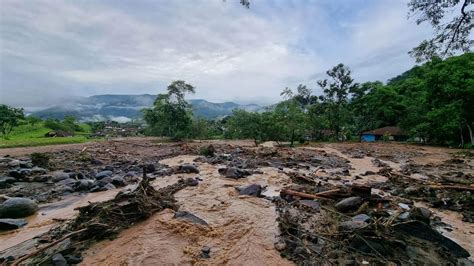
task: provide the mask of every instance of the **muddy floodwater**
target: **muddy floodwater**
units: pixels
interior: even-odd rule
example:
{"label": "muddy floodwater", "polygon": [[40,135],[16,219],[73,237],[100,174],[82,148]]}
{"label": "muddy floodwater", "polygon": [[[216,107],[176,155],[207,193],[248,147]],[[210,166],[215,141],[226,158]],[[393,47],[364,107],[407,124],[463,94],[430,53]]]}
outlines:
{"label": "muddy floodwater", "polygon": [[[274,244],[279,233],[276,221],[277,216],[274,205],[266,199],[239,195],[235,188],[247,184],[260,183],[268,186],[270,193],[279,193],[279,189],[290,181],[286,175],[278,173],[277,169],[268,168],[261,174],[237,181],[229,180],[219,175],[217,171],[218,166],[206,164],[198,164],[200,171],[199,177],[204,180],[196,187],[189,187],[178,192],[175,196],[181,206],[180,210],[188,211],[203,219],[210,224],[209,228],[190,224],[174,219],[172,211],[168,210],[156,214],[148,220],[123,232],[117,240],[103,242],[91,248],[84,259],[84,265],[153,265],[173,263],[184,264],[193,264],[198,262],[202,247],[206,246],[211,248],[210,258],[200,263],[206,264],[218,264],[243,265],[248,263],[264,265],[293,265],[290,261],[284,260],[274,248]],[[179,156],[159,162],[172,166],[194,161],[195,157],[185,156]],[[154,185],[158,187],[173,183],[180,177],[193,177],[193,174],[168,176],[165,180],[155,180]],[[117,255],[117,249],[123,250]]]}
{"label": "muddy floodwater", "polygon": [[[53,181],[43,185],[32,176],[22,183],[35,184],[30,190],[19,192],[20,185],[0,189],[0,196],[10,197],[27,196],[40,202],[38,213],[26,218],[28,224],[20,229],[0,232],[0,256],[21,256],[32,252],[39,243],[26,244],[47,234],[53,228],[66,225],[79,214],[76,208],[114,199],[119,192],[135,190],[144,170],[147,177],[152,179],[151,185],[158,190],[186,180],[193,180],[195,184],[186,186],[174,193],[173,197],[179,209],[166,208],[137,223],[131,225],[109,239],[94,242],[81,251],[81,265],[289,265],[306,261],[288,254],[288,235],[283,239],[281,219],[285,209],[291,215],[301,215],[298,203],[307,196],[329,189],[345,191],[344,187],[366,187],[378,203],[372,207],[362,206],[335,218],[337,223],[357,214],[384,212],[385,216],[393,216],[390,223],[399,215],[420,208],[427,211],[428,223],[444,236],[454,241],[469,253],[471,260],[474,255],[474,229],[472,203],[465,201],[470,197],[469,187],[473,186],[474,165],[472,157],[465,156],[455,150],[388,143],[316,144],[295,148],[280,148],[270,141],[255,149],[250,141],[216,141],[193,143],[164,144],[150,138],[144,139],[136,138],[99,143],[66,146],[10,149],[0,150],[0,157],[10,154],[19,160],[27,160],[29,154],[36,151],[52,154],[55,169],[51,170]],[[317,211],[306,209],[299,223],[309,228],[306,220],[322,219],[320,213],[340,212],[318,205],[329,202],[333,205],[342,198],[329,199],[317,197]],[[64,170],[76,183],[72,189],[62,192],[64,181],[54,181],[55,174]],[[218,148],[215,157],[206,157],[199,155],[200,148],[210,144]],[[176,219],[177,211],[190,213],[205,224]],[[262,188],[257,195],[241,195],[240,190],[251,185]],[[74,190],[83,178],[92,184],[85,190]],[[327,235],[337,235],[338,226],[326,224],[333,222],[328,220],[324,226],[331,229]],[[325,250],[309,245],[316,252],[312,255],[300,250],[302,258],[319,254]],[[288,201],[287,190],[295,193],[288,206],[277,202],[283,198]],[[363,264],[367,261],[345,256],[337,258],[350,259]],[[105,181],[115,184],[102,189]],[[9,169],[5,164],[1,170],[8,174]],[[377,251],[374,257],[380,257]]]}

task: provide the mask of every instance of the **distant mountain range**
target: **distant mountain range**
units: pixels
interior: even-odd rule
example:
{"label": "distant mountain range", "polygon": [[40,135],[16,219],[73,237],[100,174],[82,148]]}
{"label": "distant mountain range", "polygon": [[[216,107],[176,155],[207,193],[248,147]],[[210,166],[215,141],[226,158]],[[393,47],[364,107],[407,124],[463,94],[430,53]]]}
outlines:
{"label": "distant mountain range", "polygon": [[[53,118],[62,119],[66,116],[71,115],[82,121],[90,121],[113,120],[120,122],[126,122],[134,119],[138,119],[142,117],[141,109],[151,107],[157,95],[142,94],[144,95],[98,95],[87,97],[76,97],[65,100],[62,104],[54,106],[41,110],[33,112],[32,114],[44,119],[49,118]],[[262,109],[261,106],[254,104],[241,105],[233,102],[214,103],[201,99],[188,100],[192,107],[195,116],[210,119],[214,119],[230,115],[234,109],[244,109],[250,111],[258,111]]]}

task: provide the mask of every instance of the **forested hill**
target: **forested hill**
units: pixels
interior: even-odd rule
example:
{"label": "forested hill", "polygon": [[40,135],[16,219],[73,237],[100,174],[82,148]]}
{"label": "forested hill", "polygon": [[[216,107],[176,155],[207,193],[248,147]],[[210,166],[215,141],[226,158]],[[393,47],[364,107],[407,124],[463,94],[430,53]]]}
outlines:
{"label": "forested hill", "polygon": [[[151,107],[157,95],[142,94],[144,95],[116,95],[109,94],[105,95],[98,95],[87,97],[80,97],[69,99],[67,102],[32,113],[42,119],[51,118],[63,119],[67,115],[75,116],[78,120],[102,120],[111,119],[124,122],[129,120],[138,118],[142,116],[141,109]],[[212,119],[232,114],[232,110],[239,108],[251,111],[257,111],[263,108],[255,104],[241,105],[233,102],[215,103],[200,99],[189,100],[193,110],[193,114],[197,117]]]}

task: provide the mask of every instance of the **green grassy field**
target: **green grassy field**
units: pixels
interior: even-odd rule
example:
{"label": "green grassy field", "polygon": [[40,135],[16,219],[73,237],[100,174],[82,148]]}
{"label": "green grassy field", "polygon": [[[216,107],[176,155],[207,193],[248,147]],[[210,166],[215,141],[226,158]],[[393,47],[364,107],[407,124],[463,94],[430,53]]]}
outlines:
{"label": "green grassy field", "polygon": [[45,137],[43,136],[52,129],[45,128],[43,123],[39,123],[34,126],[30,124],[22,125],[15,128],[7,139],[0,138],[0,148],[24,147],[35,146],[50,145],[61,144],[82,143],[92,141],[97,141],[97,139],[88,139],[87,137],[91,131],[89,125],[85,124],[80,124],[84,131],[80,132],[76,132],[75,136],[69,137]]}

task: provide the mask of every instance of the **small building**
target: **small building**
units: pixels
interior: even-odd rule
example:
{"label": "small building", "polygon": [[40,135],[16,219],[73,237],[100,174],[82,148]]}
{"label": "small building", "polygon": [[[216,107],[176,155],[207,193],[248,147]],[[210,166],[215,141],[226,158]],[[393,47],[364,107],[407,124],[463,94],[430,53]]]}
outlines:
{"label": "small building", "polygon": [[387,126],[389,127],[385,127],[361,133],[361,141],[371,142],[380,140],[384,140],[384,136],[388,137],[388,140],[400,141],[404,141],[408,139],[408,135],[401,130],[400,128],[393,126]]}

